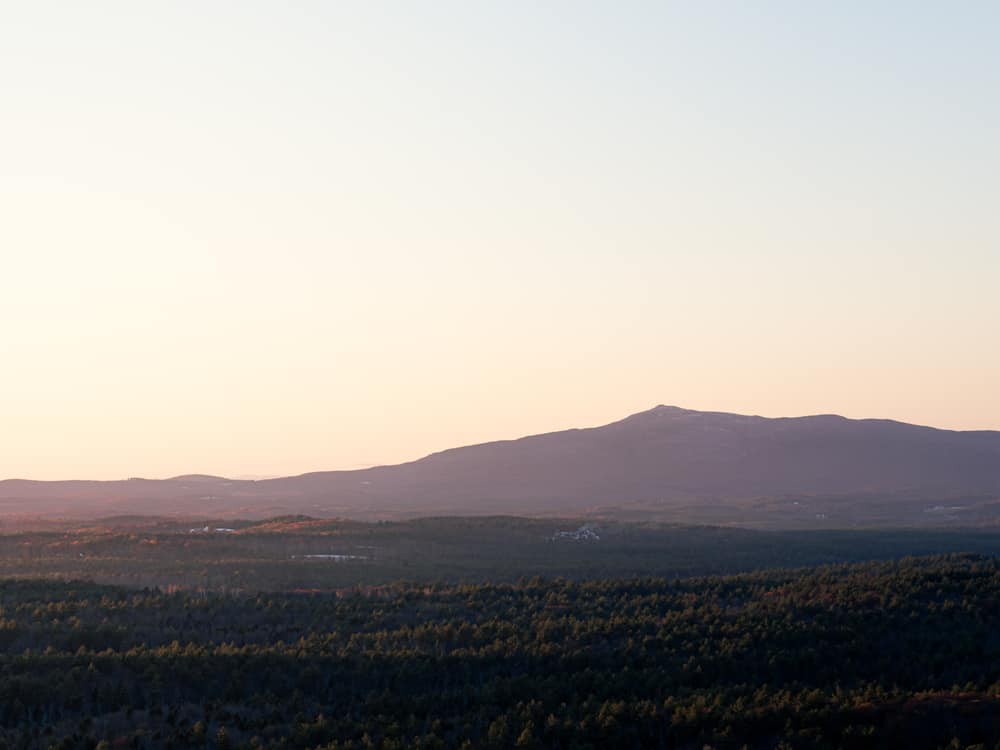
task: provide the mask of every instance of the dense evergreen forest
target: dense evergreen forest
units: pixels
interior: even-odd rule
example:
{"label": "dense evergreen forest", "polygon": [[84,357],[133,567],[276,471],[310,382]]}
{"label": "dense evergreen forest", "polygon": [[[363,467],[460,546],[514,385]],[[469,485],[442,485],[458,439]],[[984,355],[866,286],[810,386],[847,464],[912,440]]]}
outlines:
{"label": "dense evergreen forest", "polygon": [[126,589],[89,583],[25,580],[0,582],[0,745],[12,748],[513,748],[736,748],[995,747],[1000,740],[1000,563],[996,558],[966,554],[795,570],[773,570],[725,577],[570,580],[533,578],[505,584],[388,585],[351,593],[230,595]]}

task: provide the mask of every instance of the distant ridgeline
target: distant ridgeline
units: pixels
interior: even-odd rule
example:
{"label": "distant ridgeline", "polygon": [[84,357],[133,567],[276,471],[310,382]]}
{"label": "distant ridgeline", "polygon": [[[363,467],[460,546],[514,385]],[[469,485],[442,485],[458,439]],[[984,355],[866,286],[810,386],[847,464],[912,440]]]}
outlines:
{"label": "distant ridgeline", "polygon": [[0,747],[326,748],[340,750],[416,748],[884,748],[992,748],[1000,739],[1000,571],[996,558],[958,555],[800,571],[764,572],[723,578],[568,581],[532,579],[506,585],[384,586],[363,595],[262,594],[244,597],[139,592],[80,583],[0,582],[3,618],[0,622]]}
{"label": "distant ridgeline", "polygon": [[48,517],[89,518],[119,514],[185,514],[226,518],[305,513],[315,516],[366,519],[399,519],[433,515],[520,514],[724,524],[777,528],[885,526],[1000,525],[1000,432],[940,430],[885,420],[852,420],[832,415],[777,419],[658,406],[605,426],[562,431],[447,450],[409,463],[351,471],[333,471],[254,481],[192,474],[159,481],[136,478],[119,482],[56,482],[0,481],[0,516],[41,515]]}

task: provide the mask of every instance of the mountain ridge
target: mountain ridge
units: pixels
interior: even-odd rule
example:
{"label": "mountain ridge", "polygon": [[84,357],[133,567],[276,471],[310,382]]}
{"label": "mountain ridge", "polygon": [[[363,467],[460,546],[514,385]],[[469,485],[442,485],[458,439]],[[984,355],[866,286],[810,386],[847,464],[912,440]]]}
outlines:
{"label": "mountain ridge", "polygon": [[[300,512],[326,516],[387,517],[427,514],[544,513],[593,513],[615,508],[667,517],[683,512],[700,519],[712,508],[711,519],[726,523],[743,523],[749,508],[786,499],[855,502],[866,497],[879,504],[908,503],[911,522],[921,503],[959,497],[976,497],[983,503],[1000,502],[1000,430],[957,431],[884,419],[851,419],[834,414],[773,418],[724,412],[704,412],[663,404],[604,425],[570,429],[445,449],[408,462],[358,469],[309,472],[293,476],[248,481],[195,473],[162,480],[0,480],[0,513],[84,515],[113,512],[202,513],[255,517],[274,512]],[[821,521],[830,514],[825,511],[814,514]]]}

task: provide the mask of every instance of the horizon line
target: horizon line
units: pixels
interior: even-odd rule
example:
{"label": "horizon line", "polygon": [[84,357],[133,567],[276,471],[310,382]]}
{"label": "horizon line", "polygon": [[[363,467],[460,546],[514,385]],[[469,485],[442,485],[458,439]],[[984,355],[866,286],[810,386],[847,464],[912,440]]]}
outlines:
{"label": "horizon line", "polygon": [[0,483],[15,482],[48,483],[72,482],[77,483],[109,483],[135,481],[163,482],[188,480],[193,481],[261,482],[302,477],[319,474],[361,471],[378,468],[407,465],[437,455],[463,449],[501,443],[506,443],[565,432],[599,429],[659,410],[668,410],[710,416],[731,416],[767,420],[789,420],[831,418],[854,422],[872,422],[891,423],[943,432],[960,433],[1000,433],[1000,429],[955,429],[917,423],[882,417],[849,417],[835,413],[818,413],[790,416],[768,416],[735,412],[695,409],[660,403],[648,409],[642,410],[611,421],[585,427],[571,427],[523,435],[512,438],[502,438],[453,446],[423,454],[415,458],[394,463],[355,464],[351,467],[318,469],[290,474],[265,474],[243,473],[232,476],[202,472],[190,472],[161,477],[130,476],[106,479],[38,479],[23,477],[0,477]]}

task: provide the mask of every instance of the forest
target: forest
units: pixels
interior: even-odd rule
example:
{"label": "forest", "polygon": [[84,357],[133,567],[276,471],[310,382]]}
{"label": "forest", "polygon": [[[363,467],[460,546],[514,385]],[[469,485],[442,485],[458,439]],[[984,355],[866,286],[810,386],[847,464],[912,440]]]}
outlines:
{"label": "forest", "polygon": [[988,555],[948,554],[918,558],[685,578],[637,576],[578,580],[536,576],[505,583],[388,584],[350,591],[245,593],[127,588],[75,581],[5,580],[0,585],[0,748],[318,748],[337,750],[420,748],[994,748],[1000,743],[1000,561]]}
{"label": "forest", "polygon": [[965,529],[846,529],[767,531],[742,528],[574,519],[543,519],[505,516],[483,517],[446,517],[374,522],[289,516],[257,521],[123,517],[96,522],[9,526],[0,535],[0,578],[40,577],[87,580],[130,587],[253,594],[259,591],[334,591],[406,581],[417,583],[511,582],[536,575],[582,580],[598,578],[679,577],[732,574],[766,568],[810,566],[955,552],[1000,555],[1000,532],[995,528]]}

